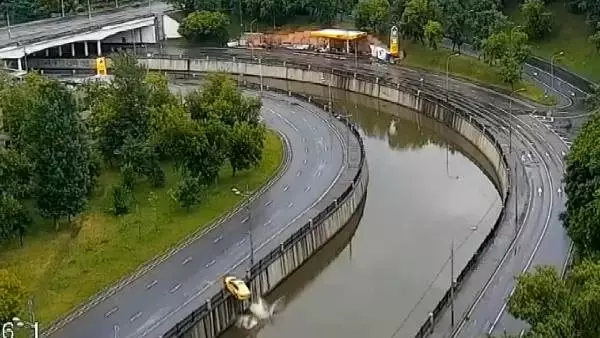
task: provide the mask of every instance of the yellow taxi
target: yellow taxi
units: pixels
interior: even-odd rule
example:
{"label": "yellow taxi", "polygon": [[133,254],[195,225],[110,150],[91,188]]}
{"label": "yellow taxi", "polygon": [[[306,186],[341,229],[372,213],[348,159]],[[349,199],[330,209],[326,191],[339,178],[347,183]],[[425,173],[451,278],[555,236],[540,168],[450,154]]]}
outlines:
{"label": "yellow taxi", "polygon": [[237,299],[242,301],[250,299],[251,293],[248,287],[244,281],[234,276],[227,276],[223,278],[224,288],[229,292]]}

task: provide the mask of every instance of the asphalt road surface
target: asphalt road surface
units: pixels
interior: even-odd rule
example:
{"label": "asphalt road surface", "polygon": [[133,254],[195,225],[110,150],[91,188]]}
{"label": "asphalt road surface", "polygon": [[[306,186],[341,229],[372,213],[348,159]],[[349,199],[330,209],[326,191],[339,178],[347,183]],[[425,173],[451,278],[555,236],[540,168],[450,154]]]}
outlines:
{"label": "asphalt road surface", "polygon": [[172,6],[159,2],[149,5],[134,7],[125,7],[118,11],[108,11],[93,13],[91,21],[87,14],[68,17],[42,20],[11,26],[10,31],[10,35],[7,27],[0,28],[0,47],[4,47],[15,44],[18,42],[22,44],[30,43],[47,39],[71,35],[81,32],[85,32],[95,29],[99,29],[103,27],[133,20],[139,18],[152,16],[154,13],[167,11],[172,9]]}
{"label": "asphalt road surface", "polygon": [[[99,338],[113,337],[114,330],[118,330],[119,337],[158,337],[206,301],[221,287],[220,278],[227,272],[242,276],[248,267],[249,245],[246,229],[252,229],[256,261],[280,243],[319,211],[312,207],[323,199],[337,181],[345,167],[344,151],[345,127],[337,119],[328,118],[327,114],[310,105],[288,97],[269,93],[263,100],[262,116],[267,125],[285,135],[290,152],[290,160],[284,174],[269,189],[250,204],[251,215],[243,211],[238,213],[228,221],[212,230],[112,296],[52,334],[53,337],[76,337]],[[352,136],[351,142],[357,143]]]}

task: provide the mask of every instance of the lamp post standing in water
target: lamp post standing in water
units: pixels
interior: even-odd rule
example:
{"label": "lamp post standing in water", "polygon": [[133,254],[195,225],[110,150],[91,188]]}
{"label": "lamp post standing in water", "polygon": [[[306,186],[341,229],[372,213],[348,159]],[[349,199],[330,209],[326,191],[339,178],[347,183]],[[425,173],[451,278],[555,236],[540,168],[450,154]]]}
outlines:
{"label": "lamp post standing in water", "polygon": [[445,82],[446,102],[448,101],[449,83],[449,65],[450,59],[451,57],[460,55],[459,53],[456,53],[448,55],[446,62],[446,80]]}

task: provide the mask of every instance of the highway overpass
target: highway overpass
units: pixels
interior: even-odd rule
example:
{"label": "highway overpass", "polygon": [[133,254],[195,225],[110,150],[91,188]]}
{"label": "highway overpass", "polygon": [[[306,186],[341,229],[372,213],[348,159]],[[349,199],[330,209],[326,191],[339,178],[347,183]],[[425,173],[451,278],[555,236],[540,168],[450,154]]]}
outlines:
{"label": "highway overpass", "polygon": [[155,43],[160,40],[180,37],[177,31],[179,24],[166,14],[173,11],[173,7],[162,2],[143,7],[131,7],[97,13],[32,22],[0,29],[0,59],[4,60],[6,65],[12,60],[16,60],[15,67],[19,70],[27,69],[27,55],[39,55],[47,57],[101,56],[103,51],[103,44]]}

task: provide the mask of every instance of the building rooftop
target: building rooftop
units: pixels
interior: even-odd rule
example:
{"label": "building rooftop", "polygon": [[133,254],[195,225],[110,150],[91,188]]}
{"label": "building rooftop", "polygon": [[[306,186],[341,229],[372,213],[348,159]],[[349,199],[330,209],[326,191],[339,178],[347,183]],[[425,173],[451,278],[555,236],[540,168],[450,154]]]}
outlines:
{"label": "building rooftop", "polygon": [[345,40],[353,40],[368,36],[366,32],[353,30],[337,29],[323,29],[321,30],[309,32],[311,37],[316,37],[336,39]]}

